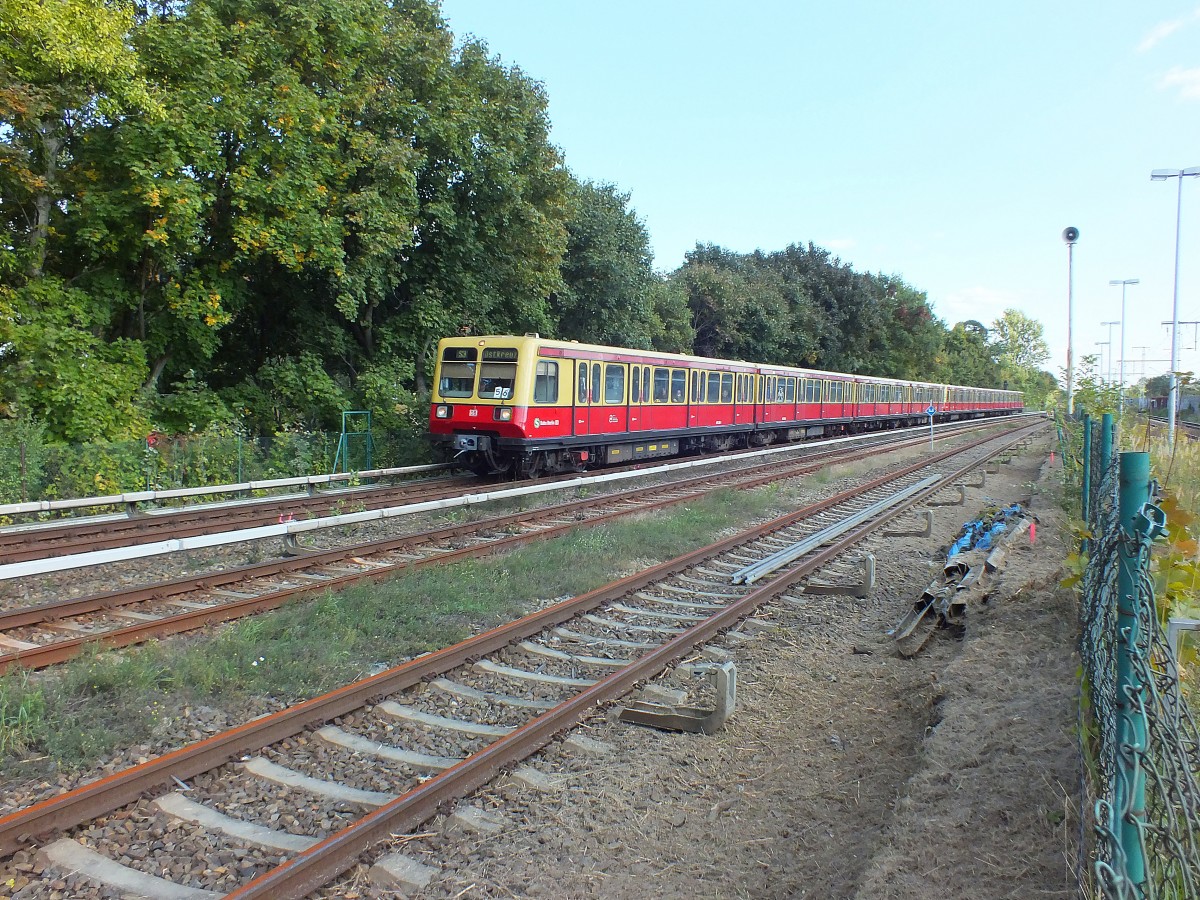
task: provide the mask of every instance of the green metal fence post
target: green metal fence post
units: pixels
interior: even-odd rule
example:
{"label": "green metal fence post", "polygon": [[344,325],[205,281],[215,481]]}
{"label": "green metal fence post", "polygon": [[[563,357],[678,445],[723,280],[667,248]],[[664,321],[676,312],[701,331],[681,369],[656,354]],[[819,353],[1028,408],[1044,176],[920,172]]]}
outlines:
{"label": "green metal fence post", "polygon": [[1100,470],[1097,476],[1102,482],[1110,467],[1113,447],[1114,431],[1113,414],[1105,413],[1102,417],[1100,440]]}
{"label": "green metal fence post", "polygon": [[1089,517],[1090,505],[1091,453],[1092,440],[1091,415],[1084,414],[1082,422],[1083,435],[1082,470],[1082,485],[1081,500],[1082,518],[1086,524],[1090,521]]}
{"label": "green metal fence post", "polygon": [[1145,819],[1145,777],[1138,754],[1146,748],[1146,723],[1136,698],[1143,692],[1134,664],[1134,649],[1138,640],[1138,606],[1142,601],[1139,575],[1141,547],[1136,536],[1136,517],[1150,497],[1150,462],[1148,452],[1126,452],[1120,454],[1119,469],[1120,486],[1119,513],[1122,532],[1118,562],[1117,635],[1117,766],[1115,799],[1119,825],[1119,840],[1126,859],[1126,871],[1139,896],[1146,879],[1146,867],[1141,832]]}

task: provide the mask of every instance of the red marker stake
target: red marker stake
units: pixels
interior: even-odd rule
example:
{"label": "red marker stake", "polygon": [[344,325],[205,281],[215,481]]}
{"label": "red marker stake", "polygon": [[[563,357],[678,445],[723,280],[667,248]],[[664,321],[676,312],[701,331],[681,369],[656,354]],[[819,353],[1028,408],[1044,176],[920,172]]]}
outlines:
{"label": "red marker stake", "polygon": [[1030,543],[1031,545],[1036,543],[1036,524],[1035,520],[1030,522],[1029,535]]}

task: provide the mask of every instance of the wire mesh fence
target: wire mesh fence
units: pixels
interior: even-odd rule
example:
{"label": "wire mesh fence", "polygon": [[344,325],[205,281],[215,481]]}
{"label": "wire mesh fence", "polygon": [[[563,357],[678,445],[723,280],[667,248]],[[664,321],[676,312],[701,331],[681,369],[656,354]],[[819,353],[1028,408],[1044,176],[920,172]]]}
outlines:
{"label": "wire mesh fence", "polygon": [[[1088,558],[1082,581],[1081,636],[1086,718],[1081,734],[1091,774],[1092,822],[1096,838],[1090,852],[1094,894],[1108,898],[1200,898],[1200,742],[1195,721],[1181,693],[1178,666],[1161,621],[1152,574],[1152,545],[1166,521],[1154,501],[1146,454],[1112,454],[1108,461],[1097,451],[1079,461],[1088,463],[1094,477],[1088,520]],[[1095,448],[1101,443],[1098,425],[1091,444]]]}

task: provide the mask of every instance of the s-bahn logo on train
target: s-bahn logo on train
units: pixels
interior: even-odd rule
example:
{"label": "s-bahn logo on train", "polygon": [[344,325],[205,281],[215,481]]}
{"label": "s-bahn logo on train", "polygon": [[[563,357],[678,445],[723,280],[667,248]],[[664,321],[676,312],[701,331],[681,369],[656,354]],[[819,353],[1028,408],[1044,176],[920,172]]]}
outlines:
{"label": "s-bahn logo on train", "polygon": [[535,428],[545,426],[547,427],[559,425],[559,419],[545,420],[535,417],[533,420],[533,424]]}

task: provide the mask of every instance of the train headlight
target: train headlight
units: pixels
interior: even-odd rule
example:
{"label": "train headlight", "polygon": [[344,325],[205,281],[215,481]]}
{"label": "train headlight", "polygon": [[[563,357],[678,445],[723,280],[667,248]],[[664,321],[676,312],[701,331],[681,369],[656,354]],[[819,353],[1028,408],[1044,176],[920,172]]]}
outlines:
{"label": "train headlight", "polygon": [[498,407],[494,409],[494,419],[498,421],[507,422],[512,420],[513,410],[511,407]]}
{"label": "train headlight", "polygon": [[435,406],[435,418],[444,419],[450,418],[451,412],[451,406],[444,404]]}

